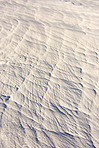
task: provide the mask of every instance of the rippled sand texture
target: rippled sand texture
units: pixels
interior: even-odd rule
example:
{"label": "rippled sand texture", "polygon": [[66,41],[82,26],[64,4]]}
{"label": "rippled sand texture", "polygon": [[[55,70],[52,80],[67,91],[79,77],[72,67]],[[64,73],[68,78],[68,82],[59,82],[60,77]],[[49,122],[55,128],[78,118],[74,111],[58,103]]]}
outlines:
{"label": "rippled sand texture", "polygon": [[0,0],[0,148],[95,148],[99,148],[99,1],[85,0],[43,0]]}

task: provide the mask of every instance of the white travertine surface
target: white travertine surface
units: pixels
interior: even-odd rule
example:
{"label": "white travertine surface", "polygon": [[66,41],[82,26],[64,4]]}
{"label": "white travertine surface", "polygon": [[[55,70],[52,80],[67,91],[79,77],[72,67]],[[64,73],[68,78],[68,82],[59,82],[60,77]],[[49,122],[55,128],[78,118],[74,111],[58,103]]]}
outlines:
{"label": "white travertine surface", "polygon": [[0,0],[0,148],[99,148],[99,1],[97,0],[31,0]]}

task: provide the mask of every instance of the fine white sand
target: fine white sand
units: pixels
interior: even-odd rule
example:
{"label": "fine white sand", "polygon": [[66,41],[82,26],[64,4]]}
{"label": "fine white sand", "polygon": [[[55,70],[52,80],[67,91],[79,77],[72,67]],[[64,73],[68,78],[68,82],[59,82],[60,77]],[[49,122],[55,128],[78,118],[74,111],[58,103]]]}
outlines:
{"label": "fine white sand", "polygon": [[97,0],[0,0],[0,148],[99,148],[99,1]]}

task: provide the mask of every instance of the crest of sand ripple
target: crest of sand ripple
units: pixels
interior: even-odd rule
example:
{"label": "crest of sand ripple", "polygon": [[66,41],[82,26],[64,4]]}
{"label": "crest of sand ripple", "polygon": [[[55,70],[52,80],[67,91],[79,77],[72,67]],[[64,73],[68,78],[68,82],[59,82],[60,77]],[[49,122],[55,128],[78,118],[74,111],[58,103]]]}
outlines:
{"label": "crest of sand ripple", "polygon": [[67,0],[44,1],[28,0],[12,0],[8,1],[2,0],[0,3],[0,95],[0,148],[49,148],[90,148],[90,147],[94,148],[99,146],[99,111],[98,107],[99,101],[99,37],[99,18],[98,1],[92,2],[88,0],[85,3],[83,0],[79,1]]}

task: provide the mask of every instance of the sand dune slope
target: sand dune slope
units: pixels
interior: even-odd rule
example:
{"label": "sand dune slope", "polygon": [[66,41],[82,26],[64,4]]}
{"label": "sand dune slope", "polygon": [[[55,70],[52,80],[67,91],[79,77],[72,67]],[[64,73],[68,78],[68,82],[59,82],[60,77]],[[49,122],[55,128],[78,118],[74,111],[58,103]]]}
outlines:
{"label": "sand dune slope", "polygon": [[1,0],[0,3],[0,148],[99,148],[99,1],[97,0],[92,1],[92,0],[48,0]]}

